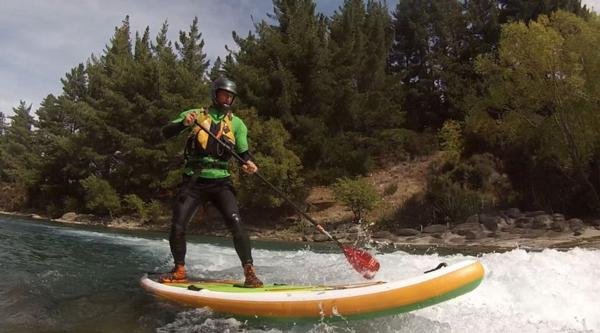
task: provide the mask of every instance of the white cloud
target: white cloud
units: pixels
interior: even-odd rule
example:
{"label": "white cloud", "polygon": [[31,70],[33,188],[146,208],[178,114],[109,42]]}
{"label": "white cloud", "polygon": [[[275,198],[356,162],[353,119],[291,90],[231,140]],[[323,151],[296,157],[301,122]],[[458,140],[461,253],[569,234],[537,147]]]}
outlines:
{"label": "white cloud", "polygon": [[600,0],[582,0],[582,4],[588,5],[586,6],[598,13],[600,13]]}
{"label": "white cloud", "polygon": [[60,78],[74,66],[87,60],[92,53],[100,55],[114,32],[114,27],[120,25],[125,16],[129,14],[132,33],[141,32],[149,25],[153,39],[166,19],[169,24],[169,37],[174,43],[178,38],[178,32],[182,30],[187,31],[195,15],[199,17],[199,27],[205,42],[204,52],[212,59],[226,54],[225,44],[232,46],[231,32],[235,30],[245,33],[252,28],[251,14],[258,12],[257,16],[261,16],[271,8],[271,0],[262,0],[250,2],[228,1],[191,0],[175,1],[150,0],[144,1],[120,1],[116,0],[94,1],[90,0],[78,1],[59,0],[51,1],[3,1],[0,5],[0,44],[3,48],[0,57],[0,112],[12,113],[11,108],[17,105],[20,99],[24,99],[36,109],[43,98],[49,93],[59,94],[61,90]]}

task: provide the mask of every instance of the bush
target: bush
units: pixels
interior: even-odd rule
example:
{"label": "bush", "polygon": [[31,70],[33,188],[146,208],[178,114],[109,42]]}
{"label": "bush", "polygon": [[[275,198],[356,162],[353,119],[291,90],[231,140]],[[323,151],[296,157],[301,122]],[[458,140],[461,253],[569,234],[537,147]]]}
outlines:
{"label": "bush", "polygon": [[27,190],[25,186],[18,185],[13,183],[0,183],[0,209],[8,211],[19,211],[23,210],[26,206],[28,199]]}
{"label": "bush", "polygon": [[367,138],[361,137],[359,133],[345,133],[336,136],[323,142],[323,153],[318,163],[315,167],[315,171],[313,174],[314,180],[320,183],[331,184],[341,177],[354,177],[360,175],[365,175],[374,168],[375,164],[372,158],[373,152],[369,147],[369,142]]}
{"label": "bush", "polygon": [[380,197],[375,188],[363,179],[355,179],[341,178],[334,183],[332,187],[336,199],[343,203],[351,209],[354,215],[355,222],[360,223],[366,213],[372,210],[380,200]]}
{"label": "bush", "polygon": [[425,192],[410,199],[397,211],[396,220],[403,226],[415,227],[421,225],[453,223],[459,223],[469,216],[491,208],[495,208],[508,205],[514,201],[516,196],[507,177],[503,175],[501,165],[492,154],[472,155],[468,160],[456,160],[451,158],[435,171],[433,175],[429,178]]}
{"label": "bush", "polygon": [[398,210],[396,214],[396,220],[400,227],[413,227],[424,226],[434,224],[459,223],[465,220],[467,217],[493,206],[495,202],[493,197],[488,194],[462,188],[457,184],[436,178],[428,186],[426,193],[413,196],[402,205]]}
{"label": "bush", "polygon": [[370,148],[375,155],[385,158],[394,162],[406,160],[415,157],[429,154],[436,149],[435,137],[427,133],[420,133],[404,128],[392,128],[377,132],[376,136],[368,139]]}
{"label": "bush", "polygon": [[141,198],[134,194],[129,194],[123,197],[125,212],[137,214],[137,216],[144,220],[147,218],[147,214],[144,202]]}
{"label": "bush", "polygon": [[458,121],[448,120],[443,125],[438,134],[438,137],[440,141],[440,148],[447,153],[451,160],[458,160],[462,154],[464,147],[464,143],[461,125]]}
{"label": "bush", "polygon": [[63,199],[63,203],[64,211],[67,212],[74,212],[79,210],[80,206],[80,201],[76,198],[71,196],[67,196]]}
{"label": "bush", "polygon": [[152,200],[147,204],[146,209],[146,215],[148,219],[149,222],[156,223],[160,221],[160,219],[164,212],[164,209],[161,203],[157,200]]}
{"label": "bush", "polygon": [[119,197],[115,190],[107,181],[95,176],[90,176],[80,181],[80,183],[83,187],[85,191],[86,205],[87,208],[96,213],[103,214],[108,213],[112,218],[112,213],[121,207]]}
{"label": "bush", "polygon": [[[288,146],[290,139],[290,135],[285,129],[280,121],[276,119],[271,119],[264,121],[259,121],[254,109],[239,111],[240,115],[248,127],[249,142],[254,161],[258,167],[260,172],[269,182],[292,198],[297,199],[305,195],[304,182],[302,175],[302,164],[299,158]],[[247,175],[236,167],[232,173],[237,187],[240,204],[247,208],[280,208],[285,202],[271,190],[257,176]],[[236,160],[235,166],[239,165]]]}
{"label": "bush", "polygon": [[447,222],[454,223],[458,223],[463,221],[469,216],[491,207],[495,204],[495,199],[491,194],[467,189],[442,177],[432,179],[428,185],[427,196],[428,203],[431,203],[434,223],[439,223],[443,224]]}

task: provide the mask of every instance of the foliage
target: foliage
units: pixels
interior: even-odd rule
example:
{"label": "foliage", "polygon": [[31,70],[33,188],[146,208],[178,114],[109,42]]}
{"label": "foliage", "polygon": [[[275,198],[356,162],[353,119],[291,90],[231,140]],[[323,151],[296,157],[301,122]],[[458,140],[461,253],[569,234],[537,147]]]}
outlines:
{"label": "foliage", "polygon": [[39,177],[38,170],[40,160],[37,150],[36,152],[38,138],[35,137],[34,126],[37,124],[31,114],[31,105],[27,106],[24,101],[20,101],[19,107],[13,108],[14,115],[11,118],[10,124],[5,130],[0,147],[0,181],[15,183],[27,187],[35,183]]}
{"label": "foliage", "polygon": [[[173,42],[169,40],[166,20],[153,38],[149,27],[139,32],[131,32],[128,16],[118,25],[103,51],[76,65],[61,78],[62,93],[47,95],[34,116],[25,101],[18,104],[12,117],[0,112],[0,180],[18,189],[25,206],[59,212],[85,208],[86,185],[92,177],[105,181],[119,197],[130,193],[146,203],[169,198],[180,181],[182,140],[163,140],[159,129],[184,110],[210,104],[208,80],[224,74],[237,81],[239,93],[236,104],[250,130],[251,150],[262,174],[298,201],[306,194],[304,184],[329,184],[338,178],[365,175],[374,169],[437,150],[436,133],[440,134],[442,148],[451,151],[455,158],[447,168],[441,191],[461,191],[490,192],[471,156],[494,151],[525,203],[554,207],[571,202],[574,210],[583,202],[589,211],[597,210],[600,178],[595,171],[600,163],[597,108],[600,88],[598,47],[599,19],[577,0],[487,0],[467,1],[401,0],[393,11],[381,0],[346,0],[330,17],[316,12],[315,0],[275,0],[268,18],[256,23],[253,31],[244,36],[234,32],[235,46],[225,58],[217,58],[211,68],[197,18]],[[283,203],[253,177],[235,174],[244,207],[281,207]],[[93,209],[101,215],[113,211],[99,206]]]}
{"label": "foliage", "polygon": [[28,199],[27,188],[19,184],[0,182],[0,208],[9,212],[16,211],[21,211],[27,209]]}
{"label": "foliage", "polygon": [[147,218],[147,213],[145,207],[144,201],[138,196],[134,194],[128,194],[123,197],[123,201],[124,203],[123,208],[125,212],[129,212],[137,214],[143,220]]}
{"label": "foliage", "polygon": [[[304,195],[303,180],[301,173],[302,166],[298,157],[288,148],[290,136],[279,120],[271,119],[264,121],[259,121],[255,109],[247,109],[237,113],[244,121],[248,128],[250,144],[253,152],[253,160],[259,168],[259,172],[272,184],[293,198],[299,199]],[[238,172],[237,179],[240,184],[239,189],[239,197],[242,204],[248,208],[276,208],[282,206],[285,201],[270,190],[258,177]]]}
{"label": "foliage", "polygon": [[378,193],[374,187],[363,179],[340,178],[332,186],[333,191],[336,199],[350,208],[354,215],[355,222],[359,223],[363,222],[364,215],[373,209],[381,199]]}
{"label": "foliage", "polygon": [[464,145],[463,141],[461,125],[459,122],[449,120],[444,123],[438,134],[440,142],[440,148],[447,153],[448,157],[453,160],[458,160],[462,154]]}
{"label": "foliage", "polygon": [[146,209],[146,215],[149,222],[154,223],[158,223],[161,219],[161,218],[164,214],[164,208],[160,201],[156,200],[151,200],[147,205],[145,209]]}
{"label": "foliage", "polygon": [[107,213],[112,216],[112,212],[114,212],[121,207],[119,197],[115,189],[107,181],[95,176],[89,176],[81,181],[81,184],[85,191],[86,207],[92,211],[99,214]]}
{"label": "foliage", "polygon": [[508,179],[503,173],[503,169],[500,161],[490,154],[476,154],[465,160],[458,160],[454,158],[450,158],[435,168],[429,178],[425,192],[416,195],[405,202],[403,206],[398,209],[396,216],[397,226],[408,227],[433,224],[461,223],[469,216],[478,212],[495,207],[504,207],[516,201],[516,195]]}
{"label": "foliage", "polygon": [[[521,160],[517,162],[529,164],[525,169],[536,173],[548,168],[561,170],[565,177],[572,179],[571,184],[585,194],[587,205],[590,212],[600,211],[600,199],[598,195],[598,185],[590,180],[591,165],[599,150],[600,136],[597,130],[600,119],[597,108],[600,92],[597,78],[600,73],[600,53],[597,49],[588,47],[600,42],[600,29],[598,25],[565,12],[559,11],[549,17],[543,15],[526,25],[522,23],[507,24],[503,30],[498,52],[478,59],[477,70],[485,79],[486,95],[473,104],[468,127],[472,139],[483,141],[500,149],[501,154],[508,156],[518,151]],[[531,176],[524,175],[522,186],[529,187]],[[549,188],[542,188],[535,191],[546,192]]]}

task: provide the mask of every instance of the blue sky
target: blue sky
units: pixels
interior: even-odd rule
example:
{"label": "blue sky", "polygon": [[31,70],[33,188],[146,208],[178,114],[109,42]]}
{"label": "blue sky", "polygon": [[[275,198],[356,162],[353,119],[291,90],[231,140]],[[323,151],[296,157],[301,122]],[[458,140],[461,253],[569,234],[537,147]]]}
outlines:
{"label": "blue sky", "polygon": [[[226,55],[225,45],[235,47],[230,32],[235,31],[243,35],[253,29],[253,23],[265,18],[267,13],[272,13],[272,0],[267,0],[69,0],[0,0],[0,112],[9,115],[21,99],[33,104],[34,111],[48,93],[61,94],[60,78],[74,66],[87,60],[92,53],[100,54],[114,32],[114,27],[120,24],[126,15],[130,16],[132,31],[143,31],[147,25],[154,37],[166,19],[169,24],[169,39],[176,41],[179,30],[188,30],[194,16],[198,17],[200,30],[205,41],[205,51],[210,59]],[[317,0],[317,11],[330,15],[342,4],[344,0]],[[600,0],[582,0],[590,6],[600,10]],[[387,0],[388,6],[394,8],[399,0]]]}

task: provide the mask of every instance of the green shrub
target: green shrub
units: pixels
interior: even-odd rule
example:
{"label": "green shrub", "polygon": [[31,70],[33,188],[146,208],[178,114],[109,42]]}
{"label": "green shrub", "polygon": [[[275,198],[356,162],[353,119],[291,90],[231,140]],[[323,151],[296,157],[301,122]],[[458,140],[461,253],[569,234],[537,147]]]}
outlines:
{"label": "green shrub", "polygon": [[414,195],[404,202],[402,206],[398,208],[394,218],[386,221],[390,227],[404,228],[407,227],[416,227],[433,224],[436,222],[435,216],[432,204],[426,200],[426,195],[423,193],[419,193]]}
{"label": "green shrub", "polygon": [[147,204],[146,209],[146,215],[148,219],[148,221],[152,223],[156,223],[159,222],[164,213],[164,208],[161,203],[157,200],[152,200]]}
{"label": "green shrub", "polygon": [[447,153],[450,158],[454,160],[458,160],[462,154],[464,147],[464,141],[463,137],[461,124],[459,122],[452,120],[447,120],[443,125],[441,129],[439,130],[438,137],[440,141],[440,148]]}
{"label": "green shrub", "polygon": [[10,183],[0,183],[0,209],[8,211],[19,211],[23,210],[26,206],[28,199],[27,191],[26,187],[18,184]]}
{"label": "green shrub", "polygon": [[373,209],[380,200],[380,197],[375,188],[363,179],[358,179],[340,178],[332,186],[334,194],[337,200],[343,203],[350,208],[354,215],[354,218],[357,223],[361,223],[365,214]]}
{"label": "green shrub", "polygon": [[134,194],[129,194],[123,197],[124,204],[124,208],[125,212],[137,214],[137,216],[144,220],[147,218],[147,213],[144,202],[141,198]]}
{"label": "green shrub", "polygon": [[80,183],[83,187],[85,191],[86,207],[95,213],[102,214],[108,213],[112,218],[112,213],[121,207],[119,197],[115,190],[107,181],[95,176],[90,176],[80,181]]}
{"label": "green shrub", "polygon": [[436,177],[428,184],[427,199],[431,205],[434,222],[443,224],[447,222],[454,223],[459,223],[465,220],[469,216],[491,207],[495,204],[494,198],[491,194],[467,189],[442,177]]}
{"label": "green shrub", "polygon": [[[305,194],[301,159],[289,148],[290,135],[279,120],[275,119],[260,121],[254,109],[249,110],[240,110],[240,115],[248,127],[248,133],[253,155],[253,160],[258,167],[260,172],[268,181],[294,199],[298,199]],[[235,166],[232,171],[234,181],[237,187],[240,204],[247,208],[280,208],[285,201],[278,196],[258,177],[246,174]]]}
{"label": "green shrub", "polygon": [[344,177],[354,177],[360,175],[365,175],[374,168],[375,164],[372,157],[373,153],[372,148],[369,148],[369,142],[367,138],[361,137],[359,133],[347,133],[341,134],[327,140],[323,143],[323,155],[315,169],[316,181],[327,184],[335,182],[337,178]]}
{"label": "green shrub", "polygon": [[81,202],[76,198],[71,196],[67,196],[63,199],[63,203],[64,211],[67,212],[75,212],[79,210]]}

